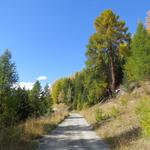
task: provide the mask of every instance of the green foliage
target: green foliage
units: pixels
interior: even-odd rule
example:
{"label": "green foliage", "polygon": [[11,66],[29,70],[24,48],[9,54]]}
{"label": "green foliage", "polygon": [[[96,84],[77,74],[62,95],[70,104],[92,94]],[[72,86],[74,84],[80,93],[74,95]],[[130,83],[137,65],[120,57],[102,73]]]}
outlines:
{"label": "green foliage", "polygon": [[110,10],[105,10],[98,16],[94,22],[96,32],[90,37],[89,42],[87,46],[86,55],[87,58],[86,63],[86,67],[81,71],[76,73],[70,77],[66,78],[62,78],[54,82],[52,86],[52,96],[54,103],[63,102],[71,106],[71,108],[79,110],[86,106],[87,107],[102,101],[107,98],[111,94],[112,96],[116,86],[117,86],[122,82],[123,76],[123,66],[126,60],[126,58],[129,54],[129,50],[130,36],[127,30],[129,30],[125,26],[125,22],[119,19],[119,17]]}
{"label": "green foliage", "polygon": [[68,104],[70,104],[72,100],[72,92],[71,87],[68,87],[67,95],[66,96]]}
{"label": "green foliage", "polygon": [[92,105],[97,103],[101,101],[103,97],[102,97],[104,93],[105,87],[106,89],[106,84],[105,83],[101,83],[94,81],[90,84],[88,91],[87,98],[88,96],[88,101],[89,105]]}
{"label": "green foliage", "polygon": [[15,107],[16,115],[18,121],[27,119],[28,117],[31,113],[31,109],[29,97],[28,91],[24,90],[26,89],[21,89],[20,86],[18,89],[14,90],[15,95],[14,98]]}
{"label": "green foliage", "polygon": [[68,103],[67,100],[67,94],[69,86],[71,87],[71,82],[69,78],[62,78],[57,80],[53,83],[52,87],[52,91],[51,93],[54,104],[55,103],[63,102],[67,104]]}
{"label": "green foliage", "polygon": [[109,112],[109,116],[115,118],[118,116],[119,112],[119,111],[115,106],[111,108]]}
{"label": "green foliage", "polygon": [[12,90],[13,85],[17,82],[18,78],[18,76],[16,72],[16,68],[14,62],[11,61],[11,54],[7,49],[0,57],[0,125],[9,126],[15,124],[13,123],[17,120],[16,118],[15,103],[12,101],[13,97],[13,88]]}
{"label": "green foliage", "polygon": [[33,87],[33,88],[30,93],[30,98],[31,102],[32,112],[33,116],[38,117],[40,116],[42,110],[41,103],[41,96],[42,92],[40,83],[38,82],[40,81],[36,81]]}
{"label": "green foliage", "polygon": [[149,136],[150,138],[150,99],[146,98],[143,98],[139,103],[136,109],[136,113],[138,114],[139,118],[140,126],[142,130],[142,132],[144,136]]}
{"label": "green foliage", "polygon": [[33,89],[30,91],[28,91],[17,86],[18,75],[16,71],[15,63],[11,61],[11,54],[7,49],[0,57],[0,128],[8,127],[13,126],[17,123],[23,120],[26,120],[28,117],[33,116],[37,117],[47,113],[51,106],[50,101],[50,91],[48,85],[45,88],[43,92],[42,90],[39,81],[37,81],[34,85]]}
{"label": "green foliage", "polygon": [[36,81],[33,87],[33,88],[30,92],[31,109],[32,110],[31,114],[36,117],[38,117],[48,112],[48,111],[50,112],[51,105],[52,105],[51,103],[52,99],[51,101],[50,91],[48,85],[45,86],[44,91],[42,91],[41,86],[39,81]]}
{"label": "green foliage", "polygon": [[88,69],[89,67],[92,72],[98,71],[100,77],[103,81],[107,82],[112,91],[114,91],[116,86],[117,85],[118,85],[122,82],[123,74],[122,68],[125,61],[125,58],[128,52],[130,37],[129,33],[127,33],[127,27],[125,27],[125,22],[119,19],[119,17],[110,10],[104,10],[96,19],[94,22],[94,26],[97,32],[93,34],[90,39],[87,48],[86,57],[87,55],[87,60],[86,64]]}
{"label": "green foliage", "polygon": [[18,80],[18,74],[16,72],[16,68],[15,63],[11,61],[11,53],[7,50],[3,53],[4,54],[0,56],[0,90],[2,95],[2,92],[7,90],[11,88]]}
{"label": "green foliage", "polygon": [[101,109],[100,108],[96,108],[98,109],[95,109],[95,116],[96,122],[100,122],[101,121],[105,119],[103,118],[105,118],[103,113]]}
{"label": "green foliage", "polygon": [[20,138],[21,134],[20,136],[20,130],[19,132],[18,128],[12,127],[10,128],[6,128],[2,130],[0,130],[0,136],[1,134],[0,139],[0,149],[3,150],[9,150],[13,147],[12,146],[14,147],[18,145],[19,144],[18,142]]}
{"label": "green foliage", "polygon": [[150,36],[147,32],[145,28],[141,22],[139,22],[136,32],[132,40],[131,47],[131,53],[129,57],[127,59],[127,63],[125,65],[125,77],[126,79],[129,83],[134,81],[139,81],[147,79],[149,79],[150,75]]}
{"label": "green foliage", "polygon": [[50,91],[49,85],[47,83],[44,88],[44,91],[42,93],[42,97],[43,109],[43,113],[51,113],[51,108],[53,103]]}

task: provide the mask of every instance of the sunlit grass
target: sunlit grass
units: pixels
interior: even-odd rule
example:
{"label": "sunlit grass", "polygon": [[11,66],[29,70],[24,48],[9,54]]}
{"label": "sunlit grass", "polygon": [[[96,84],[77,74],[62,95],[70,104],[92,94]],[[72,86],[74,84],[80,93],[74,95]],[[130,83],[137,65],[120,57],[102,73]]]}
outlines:
{"label": "sunlit grass", "polygon": [[[149,135],[149,130],[148,113],[149,107],[150,93],[146,92],[149,90],[149,84],[147,87],[144,85],[139,88],[135,89],[132,93],[126,93],[122,94],[116,98],[111,100],[106,103],[102,104],[98,104],[90,108],[81,111],[81,113],[93,127],[97,132],[105,141],[109,145],[111,149],[118,150],[130,150],[128,149],[137,150],[149,150],[150,144],[150,138],[146,136]],[[100,109],[103,113],[103,114],[107,115],[106,119],[100,122],[97,122],[95,111],[96,109]],[[148,118],[142,122],[141,119],[145,119],[145,118]],[[139,111],[137,115],[137,107]],[[141,113],[143,118],[141,118]],[[142,134],[142,133],[146,133],[147,134]]]}

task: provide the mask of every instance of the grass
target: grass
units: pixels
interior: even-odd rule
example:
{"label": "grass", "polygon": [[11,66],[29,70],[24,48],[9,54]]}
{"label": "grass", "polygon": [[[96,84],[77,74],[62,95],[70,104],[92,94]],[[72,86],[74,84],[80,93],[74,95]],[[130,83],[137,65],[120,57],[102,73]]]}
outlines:
{"label": "grass", "polygon": [[[149,150],[150,144],[150,137],[146,136],[149,135],[150,123],[148,122],[149,120],[149,116],[150,104],[148,100],[150,100],[150,92],[148,92],[150,88],[150,84],[147,84],[135,89],[130,93],[125,92],[121,92],[117,97],[107,102],[102,104],[98,104],[90,108],[84,110],[80,112],[87,120],[93,127],[95,130],[101,137],[110,147],[111,149],[116,150],[130,150],[128,149],[137,150]],[[95,111],[96,109],[100,109],[106,117],[105,120],[101,121],[102,122],[97,122]],[[146,120],[143,116],[143,109],[145,113]],[[144,122],[140,120],[143,118]],[[146,132],[148,134],[142,134]],[[137,112],[138,109],[138,114]]]}
{"label": "grass", "polygon": [[103,120],[104,118],[104,116],[102,110],[101,110],[97,108],[95,110],[95,116],[96,122],[99,122]]}
{"label": "grass", "polygon": [[17,126],[9,128],[1,129],[0,132],[0,150],[33,150],[37,149],[38,145],[38,144],[35,139],[42,137],[44,134],[48,134],[52,130],[68,115],[68,110],[66,106],[62,104],[60,104],[56,106],[58,111],[50,115],[44,116],[36,119],[34,118],[27,119],[26,122],[22,123]]}
{"label": "grass", "polygon": [[136,109],[136,112],[139,118],[140,126],[142,130],[143,135],[149,137],[150,137],[150,99],[149,99],[146,97],[144,97],[139,103]]}
{"label": "grass", "polygon": [[118,116],[120,112],[119,109],[114,106],[111,108],[110,107],[110,111],[108,113],[109,117],[117,118],[117,116]]}

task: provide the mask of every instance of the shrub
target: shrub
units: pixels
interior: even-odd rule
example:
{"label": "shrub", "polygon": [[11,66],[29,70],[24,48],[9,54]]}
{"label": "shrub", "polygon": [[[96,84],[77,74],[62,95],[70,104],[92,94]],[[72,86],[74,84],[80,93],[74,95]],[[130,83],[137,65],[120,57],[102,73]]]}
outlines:
{"label": "shrub", "polygon": [[113,106],[110,111],[109,114],[110,117],[116,118],[118,116],[119,112],[119,110],[114,106]]}
{"label": "shrub", "polygon": [[96,122],[100,122],[100,121],[104,120],[104,116],[102,110],[98,108],[96,108],[95,111],[95,116]]}
{"label": "shrub", "polygon": [[150,99],[148,98],[143,98],[139,103],[136,109],[136,112],[139,118],[140,127],[141,127],[143,135],[145,136],[149,136],[150,138]]}
{"label": "shrub", "polygon": [[0,150],[33,150],[37,149],[38,145],[39,144],[35,141],[32,141],[28,139],[27,139],[24,137],[22,137],[22,133],[21,128],[16,126],[17,127],[12,127],[0,129]]}

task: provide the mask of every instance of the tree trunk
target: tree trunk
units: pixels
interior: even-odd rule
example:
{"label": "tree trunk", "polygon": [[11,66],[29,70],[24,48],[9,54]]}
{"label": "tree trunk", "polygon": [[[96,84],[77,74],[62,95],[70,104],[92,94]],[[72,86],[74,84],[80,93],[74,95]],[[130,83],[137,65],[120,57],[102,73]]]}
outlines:
{"label": "tree trunk", "polygon": [[110,49],[108,53],[109,53],[109,62],[110,66],[111,78],[111,89],[113,93],[115,90],[115,81],[116,83],[115,78],[115,72],[114,68],[113,55],[112,49]]}

